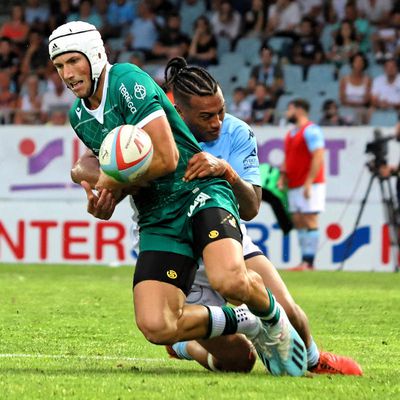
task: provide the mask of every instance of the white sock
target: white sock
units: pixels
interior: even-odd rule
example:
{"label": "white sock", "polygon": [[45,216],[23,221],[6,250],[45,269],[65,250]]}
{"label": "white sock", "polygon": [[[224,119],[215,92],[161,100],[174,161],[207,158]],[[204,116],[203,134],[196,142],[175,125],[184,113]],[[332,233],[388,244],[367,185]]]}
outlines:
{"label": "white sock", "polygon": [[241,305],[241,306],[234,308],[234,311],[237,319],[238,325],[237,332],[245,335],[251,340],[256,337],[262,328],[262,324],[260,318],[251,313],[245,304]]}
{"label": "white sock", "polygon": [[226,322],[226,318],[224,313],[221,307],[213,306],[207,306],[208,310],[209,310],[210,316],[211,329],[209,337],[210,338],[221,336],[225,328]]}

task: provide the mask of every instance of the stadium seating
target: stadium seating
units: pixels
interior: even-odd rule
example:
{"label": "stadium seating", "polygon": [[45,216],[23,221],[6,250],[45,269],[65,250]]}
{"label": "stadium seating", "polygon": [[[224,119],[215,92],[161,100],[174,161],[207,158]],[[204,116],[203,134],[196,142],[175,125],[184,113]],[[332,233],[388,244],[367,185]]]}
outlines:
{"label": "stadium seating", "polygon": [[218,39],[217,50],[218,58],[219,58],[225,53],[227,53],[231,51],[231,42],[228,38],[224,37],[219,37]]}
{"label": "stadium seating", "polygon": [[244,37],[238,40],[235,51],[242,55],[247,65],[253,65],[259,62],[259,58],[258,56],[261,45],[261,39],[254,37]]}
{"label": "stadium seating", "polygon": [[319,83],[324,85],[329,82],[334,81],[335,77],[335,66],[332,64],[314,64],[316,65],[311,65],[308,71],[307,80],[308,82],[312,82],[316,84]]}
{"label": "stadium seating", "polygon": [[241,67],[245,65],[245,60],[243,55],[239,53],[235,52],[224,52],[219,58],[219,64],[225,68],[225,69],[230,70],[240,69]]}
{"label": "stadium seating", "polygon": [[303,71],[301,66],[297,65],[290,64],[287,64],[283,65],[283,75],[285,84],[285,88],[286,92],[291,93],[298,92],[298,88],[303,84]]}
{"label": "stadium seating", "polygon": [[368,69],[368,72],[371,77],[374,78],[380,75],[384,74],[384,70],[382,65],[377,64],[373,64],[375,65],[371,65]]}
{"label": "stadium seating", "polygon": [[289,50],[293,43],[293,41],[291,38],[283,37],[273,37],[268,40],[268,46],[272,48],[273,51],[280,56],[284,56],[288,54]]}
{"label": "stadium seating", "polygon": [[110,48],[114,51],[123,51],[125,48],[125,38],[123,37],[120,37],[116,38],[111,38],[107,40],[107,43]]}
{"label": "stadium seating", "polygon": [[398,114],[396,111],[392,110],[388,111],[378,110],[372,113],[370,121],[370,125],[379,127],[380,126],[387,127],[391,127],[395,126],[398,121]]}
{"label": "stadium seating", "polygon": [[117,62],[120,63],[125,63],[130,62],[131,56],[132,56],[132,52],[130,51],[124,51],[119,54]]}
{"label": "stadium seating", "polygon": [[340,67],[338,77],[339,79],[345,76],[350,74],[351,72],[351,66],[349,64],[345,64]]}

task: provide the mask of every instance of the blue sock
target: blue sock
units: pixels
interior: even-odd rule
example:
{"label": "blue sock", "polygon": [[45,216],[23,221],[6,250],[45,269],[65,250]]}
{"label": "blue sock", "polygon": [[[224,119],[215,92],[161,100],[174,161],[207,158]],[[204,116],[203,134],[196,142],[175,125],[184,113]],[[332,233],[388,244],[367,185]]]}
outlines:
{"label": "blue sock", "polygon": [[302,259],[312,266],[314,261],[315,256],[318,248],[319,238],[319,229],[311,229],[309,230],[305,230],[303,234],[302,243]]}
{"label": "blue sock", "polygon": [[307,348],[307,361],[308,369],[315,367],[318,363],[320,355],[319,351],[315,342],[312,337],[312,342],[309,348]]}
{"label": "blue sock", "polygon": [[306,229],[298,229],[297,232],[299,245],[301,254],[304,259],[304,257],[305,244],[307,231]]}
{"label": "blue sock", "polygon": [[179,358],[189,360],[193,360],[193,358],[188,354],[187,349],[188,342],[186,341],[182,342],[175,343],[172,347],[173,349]]}

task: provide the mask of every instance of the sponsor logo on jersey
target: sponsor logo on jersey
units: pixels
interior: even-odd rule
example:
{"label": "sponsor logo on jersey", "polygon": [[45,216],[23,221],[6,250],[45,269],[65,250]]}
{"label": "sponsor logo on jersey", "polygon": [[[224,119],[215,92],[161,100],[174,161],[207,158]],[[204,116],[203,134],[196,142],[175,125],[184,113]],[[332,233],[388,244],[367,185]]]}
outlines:
{"label": "sponsor logo on jersey", "polygon": [[137,110],[132,100],[132,97],[128,91],[126,87],[122,82],[119,88],[119,91],[124,99],[131,113],[134,114]]}
{"label": "sponsor logo on jersey", "polygon": [[81,117],[82,109],[79,107],[77,107],[75,111],[79,119],[81,119]]}
{"label": "sponsor logo on jersey", "polygon": [[218,237],[219,236],[219,232],[217,230],[213,230],[211,231],[210,231],[208,235],[210,239],[214,239]]}
{"label": "sponsor logo on jersey", "polygon": [[178,275],[176,271],[172,269],[171,269],[169,270],[168,270],[166,274],[168,278],[172,279],[176,279]]}
{"label": "sponsor logo on jersey", "polygon": [[211,198],[210,196],[202,192],[200,192],[195,199],[192,205],[190,205],[189,210],[189,211],[187,214],[188,217],[191,217],[196,208],[199,208],[203,206],[204,206],[205,202]]}
{"label": "sponsor logo on jersey", "polygon": [[257,168],[258,166],[258,161],[256,149],[253,149],[251,153],[247,156],[245,157],[243,161],[243,165],[245,170],[252,168]]}
{"label": "sponsor logo on jersey", "polygon": [[146,96],[146,88],[142,85],[141,85],[136,82],[134,86],[134,96],[139,100],[143,100]]}

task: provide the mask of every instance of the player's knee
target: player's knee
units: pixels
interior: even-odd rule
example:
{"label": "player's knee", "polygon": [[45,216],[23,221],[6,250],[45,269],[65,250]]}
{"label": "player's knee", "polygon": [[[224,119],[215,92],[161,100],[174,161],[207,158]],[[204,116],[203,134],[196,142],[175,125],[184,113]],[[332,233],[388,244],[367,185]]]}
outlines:
{"label": "player's knee", "polygon": [[169,322],[162,318],[153,318],[150,316],[136,321],[139,329],[143,334],[148,341],[154,344],[162,345],[166,344],[170,344],[175,342],[176,330],[171,322]]}
{"label": "player's knee", "polygon": [[245,302],[249,295],[250,287],[249,280],[245,273],[239,272],[233,276],[229,276],[225,279],[221,281],[217,282],[213,285],[215,290],[219,292],[223,297],[244,302]]}

